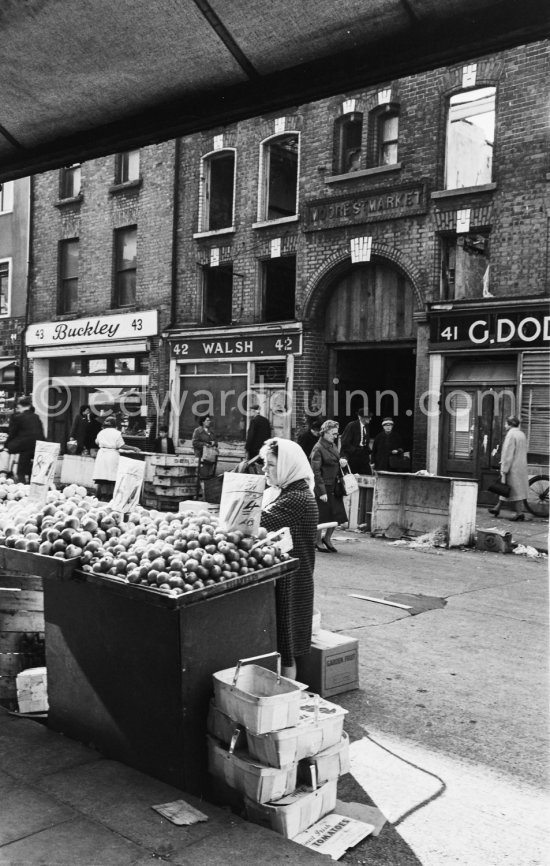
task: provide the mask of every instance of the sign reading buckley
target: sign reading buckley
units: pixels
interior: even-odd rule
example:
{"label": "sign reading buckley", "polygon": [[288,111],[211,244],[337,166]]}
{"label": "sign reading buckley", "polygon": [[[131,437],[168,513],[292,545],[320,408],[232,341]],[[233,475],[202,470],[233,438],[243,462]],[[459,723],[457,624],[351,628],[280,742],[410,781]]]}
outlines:
{"label": "sign reading buckley", "polygon": [[459,346],[477,347],[481,349],[507,347],[525,348],[546,346],[550,345],[550,315],[544,315],[541,310],[528,311],[524,308],[515,310],[459,313],[433,313],[430,319],[430,341],[432,345],[445,346],[450,349]]}
{"label": "sign reading buckley", "polygon": [[26,347],[53,346],[62,346],[94,342],[117,341],[127,339],[138,339],[158,334],[158,310],[149,310],[124,314],[37,323],[31,325],[26,329]]}

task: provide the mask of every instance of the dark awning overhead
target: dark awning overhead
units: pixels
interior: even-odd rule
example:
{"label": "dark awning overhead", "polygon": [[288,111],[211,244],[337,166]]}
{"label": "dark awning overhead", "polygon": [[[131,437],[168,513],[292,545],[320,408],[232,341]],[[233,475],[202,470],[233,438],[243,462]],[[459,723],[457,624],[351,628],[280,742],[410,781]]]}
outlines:
{"label": "dark awning overhead", "polygon": [[0,69],[0,180],[38,172],[229,122],[445,64],[465,61],[485,53],[540,39],[548,34],[549,14],[546,0],[323,0],[77,0],[4,0],[0,7],[2,62]]}

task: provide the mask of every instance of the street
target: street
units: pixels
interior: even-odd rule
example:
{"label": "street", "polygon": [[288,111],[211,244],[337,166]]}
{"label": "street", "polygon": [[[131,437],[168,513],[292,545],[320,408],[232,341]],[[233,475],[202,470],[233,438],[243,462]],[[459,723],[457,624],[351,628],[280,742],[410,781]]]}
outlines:
{"label": "street", "polygon": [[[346,855],[340,862],[435,866],[452,862],[461,866],[531,866],[549,863],[548,814],[548,604],[547,559],[456,549],[432,548],[417,550],[364,534],[339,531],[334,538],[339,554],[318,555],[316,567],[316,607],[321,610],[321,628],[359,638],[359,689],[330,699],[350,710],[345,724],[351,738],[351,773],[339,785],[340,799],[378,806],[388,821],[378,838],[370,837]],[[380,598],[402,593],[445,599],[447,605],[412,616],[407,610],[350,597],[350,593]]]}

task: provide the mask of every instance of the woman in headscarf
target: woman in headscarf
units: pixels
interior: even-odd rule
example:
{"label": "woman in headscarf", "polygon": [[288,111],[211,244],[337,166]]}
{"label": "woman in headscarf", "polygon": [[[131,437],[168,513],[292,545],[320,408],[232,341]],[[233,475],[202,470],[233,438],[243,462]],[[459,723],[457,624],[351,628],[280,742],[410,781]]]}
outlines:
{"label": "woman in headscarf", "polygon": [[282,438],[273,438],[266,441],[260,450],[269,487],[264,498],[261,525],[271,532],[288,526],[294,544],[290,555],[299,559],[298,570],[276,580],[277,640],[284,675],[292,678],[296,677],[297,658],[310,652],[314,589],[313,578],[315,555],[315,542],[318,520],[318,510],[313,491],[313,473],[303,450],[297,443]]}
{"label": "woman in headscarf", "polygon": [[333,523],[326,530],[323,537],[323,530],[319,529],[316,541],[316,549],[320,552],[338,552],[331,540],[336,525],[346,523],[348,518],[342,498],[335,495],[335,482],[343,466],[347,465],[347,460],[340,457],[336,442],[339,430],[338,421],[328,420],[321,425],[321,434],[318,441],[312,450],[310,458],[315,480],[315,495],[318,503],[320,524]]}

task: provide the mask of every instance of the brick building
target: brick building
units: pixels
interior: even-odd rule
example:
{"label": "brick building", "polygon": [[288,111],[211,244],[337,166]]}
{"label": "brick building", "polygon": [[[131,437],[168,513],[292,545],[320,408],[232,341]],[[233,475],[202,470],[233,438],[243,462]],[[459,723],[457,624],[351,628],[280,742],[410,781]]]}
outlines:
{"label": "brick building", "polygon": [[[374,414],[372,432],[377,433],[382,416],[393,415],[417,469],[479,479],[483,491],[495,473],[506,415],[516,411],[528,436],[532,471],[547,462],[549,421],[548,196],[547,118],[541,98],[549,84],[549,42],[539,42],[307,104],[141,150],[138,178],[112,184],[124,155],[83,164],[80,196],[59,197],[58,173],[41,176],[36,181],[32,321],[49,325],[45,344],[30,326],[27,343],[36,375],[88,376],[77,387],[127,388],[139,383],[110,379],[121,372],[100,359],[143,355],[142,411],[170,418],[173,434],[188,445],[197,414],[212,413],[225,455],[242,456],[249,402],[254,394],[278,434],[291,437],[308,413],[338,418],[342,424],[364,405]],[[88,338],[83,350],[89,367],[68,371],[52,335],[52,324],[90,316],[100,322],[117,315],[130,327],[134,313],[159,311],[158,330],[152,320],[145,341],[128,334],[127,353],[111,341]],[[60,309],[60,298],[71,298],[70,242],[78,253],[78,301],[74,309]],[[134,250],[132,278],[116,247],[121,234]],[[133,286],[127,295],[116,294],[121,277]],[[66,354],[73,364],[78,334]]]}

